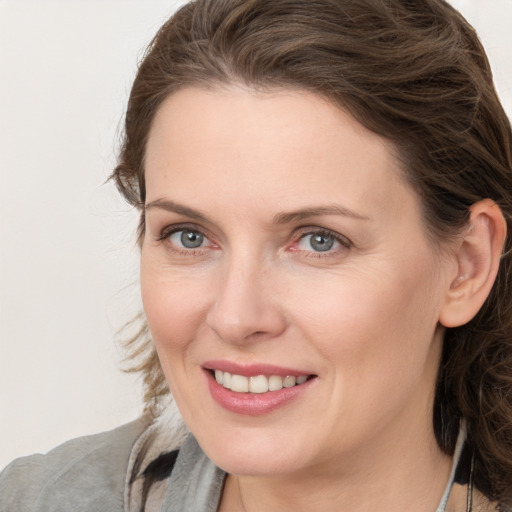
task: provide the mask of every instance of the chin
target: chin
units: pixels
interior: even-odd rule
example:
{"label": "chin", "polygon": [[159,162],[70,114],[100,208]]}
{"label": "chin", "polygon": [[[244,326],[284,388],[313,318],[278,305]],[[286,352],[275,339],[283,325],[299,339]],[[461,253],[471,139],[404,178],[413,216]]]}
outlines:
{"label": "chin", "polygon": [[294,462],[286,460],[281,457],[276,459],[275,455],[264,459],[260,454],[244,454],[219,454],[218,458],[210,457],[216,465],[228,473],[239,476],[248,476],[273,477],[287,475],[296,472],[302,468]]}
{"label": "chin", "polygon": [[254,432],[239,436],[235,434],[216,440],[197,438],[200,445],[211,460],[219,467],[228,473],[241,476],[277,476],[292,473],[300,469],[304,463],[304,450],[288,441],[283,440],[281,436],[275,435],[269,440],[267,436],[258,435]]}

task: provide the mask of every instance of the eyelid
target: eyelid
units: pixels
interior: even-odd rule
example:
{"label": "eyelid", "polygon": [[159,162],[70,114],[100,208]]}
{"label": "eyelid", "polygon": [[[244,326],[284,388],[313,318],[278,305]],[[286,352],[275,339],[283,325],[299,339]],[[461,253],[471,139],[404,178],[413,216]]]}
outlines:
{"label": "eyelid", "polygon": [[[207,230],[192,223],[181,223],[168,225],[161,229],[155,239],[158,242],[164,243],[166,246],[168,251],[180,256],[198,256],[202,254],[204,255],[209,250],[219,248],[218,244],[214,242],[212,237]],[[170,241],[170,236],[178,232],[187,230],[190,231],[200,233],[208,243],[206,245],[195,248],[187,248],[178,246]]]}
{"label": "eyelid", "polygon": [[[353,247],[353,242],[345,236],[335,231],[325,228],[317,226],[305,226],[296,230],[292,242],[293,244],[297,244],[300,240],[309,235],[320,235],[332,237],[341,244],[341,250],[349,249]],[[315,254],[315,257],[322,256],[327,256],[335,254],[339,251],[335,250],[327,251],[324,253],[319,252],[300,250],[303,252]],[[298,249],[295,249],[298,253]]]}
{"label": "eyelid", "polygon": [[[292,239],[291,244],[297,244],[303,238],[309,235],[320,235],[332,237],[342,246],[338,249],[326,251],[325,253],[295,249],[290,250],[298,252],[312,253],[316,256],[327,256],[335,254],[340,250],[344,250],[352,248],[353,244],[350,239],[340,233],[324,227],[307,225],[299,228],[294,232]],[[156,241],[160,242],[168,240],[169,236],[177,232],[188,230],[200,233],[208,240],[211,246],[218,247],[218,245],[214,240],[207,230],[193,223],[181,223],[168,225],[161,229],[156,237]],[[209,247],[202,247],[195,249],[186,249],[189,253],[196,250],[206,249]]]}
{"label": "eyelid", "polygon": [[200,233],[207,239],[211,242],[211,238],[207,232],[202,228],[196,225],[189,223],[181,223],[164,226],[160,231],[156,238],[157,241],[163,241],[176,232],[183,231],[187,230]]}

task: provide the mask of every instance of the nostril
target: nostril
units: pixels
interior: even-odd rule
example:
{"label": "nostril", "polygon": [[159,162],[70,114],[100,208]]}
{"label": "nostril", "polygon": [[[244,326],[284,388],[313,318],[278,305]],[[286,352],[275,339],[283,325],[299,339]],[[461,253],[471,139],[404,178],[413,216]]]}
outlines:
{"label": "nostril", "polygon": [[263,331],[255,331],[255,332],[248,334],[245,338],[245,340],[249,341],[253,340],[257,340],[269,335],[267,333]]}

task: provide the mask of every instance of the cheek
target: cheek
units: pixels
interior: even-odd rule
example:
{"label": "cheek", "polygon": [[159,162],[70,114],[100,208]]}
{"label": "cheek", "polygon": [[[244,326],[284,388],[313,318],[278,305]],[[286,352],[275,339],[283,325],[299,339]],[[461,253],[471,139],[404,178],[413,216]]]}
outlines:
{"label": "cheek", "polygon": [[333,424],[340,424],[339,416],[358,425],[385,425],[404,411],[413,409],[419,412],[429,409],[439,362],[441,343],[436,343],[434,336],[436,328],[436,298],[421,288],[420,281],[415,284],[395,274],[394,279],[373,279],[362,284],[362,280],[337,291],[331,290],[333,299],[316,308],[314,314],[318,316],[314,331],[318,349],[331,366],[331,409],[339,411],[335,416]]}
{"label": "cheek", "polygon": [[143,258],[141,264],[141,292],[144,309],[150,330],[159,354],[164,350],[179,351],[184,350],[193,338],[206,309],[204,288],[205,284],[202,280],[187,278],[178,274],[176,275],[147,263]]}
{"label": "cheek", "polygon": [[194,397],[197,393],[198,379],[190,379],[190,366],[193,361],[191,357],[191,348],[201,326],[201,320],[204,316],[205,304],[204,284],[199,279],[193,280],[177,275],[172,276],[168,269],[155,269],[155,266],[145,265],[142,258],[141,267],[141,292],[144,309],[150,331],[164,375],[182,414],[193,424],[195,412],[187,404],[195,404]]}
{"label": "cheek", "polygon": [[370,264],[366,271],[329,279],[308,287],[308,293],[295,289],[296,294],[293,305],[295,322],[299,324],[325,360],[342,369],[339,375],[360,375],[362,379],[371,379],[377,375],[392,377],[420,371],[428,356],[436,329],[440,302],[430,280],[424,278],[434,274],[426,269],[432,263],[419,259],[414,266],[400,262],[372,272]]}

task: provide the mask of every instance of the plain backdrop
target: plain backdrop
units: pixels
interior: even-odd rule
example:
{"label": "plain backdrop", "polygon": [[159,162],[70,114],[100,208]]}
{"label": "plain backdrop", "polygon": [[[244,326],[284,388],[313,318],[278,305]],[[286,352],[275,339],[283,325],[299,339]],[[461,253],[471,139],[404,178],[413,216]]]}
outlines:
{"label": "plain backdrop", "polygon": [[[112,428],[137,416],[141,410],[141,390],[137,380],[119,371],[122,354],[115,332],[140,308],[137,285],[138,275],[134,233],[137,221],[135,212],[119,198],[114,186],[107,181],[115,162],[128,92],[145,45],[181,1],[144,0],[0,0],[0,469],[15,456],[46,451],[69,438]],[[478,30],[491,59],[500,94],[510,116],[512,109],[512,0],[452,0]]]}

